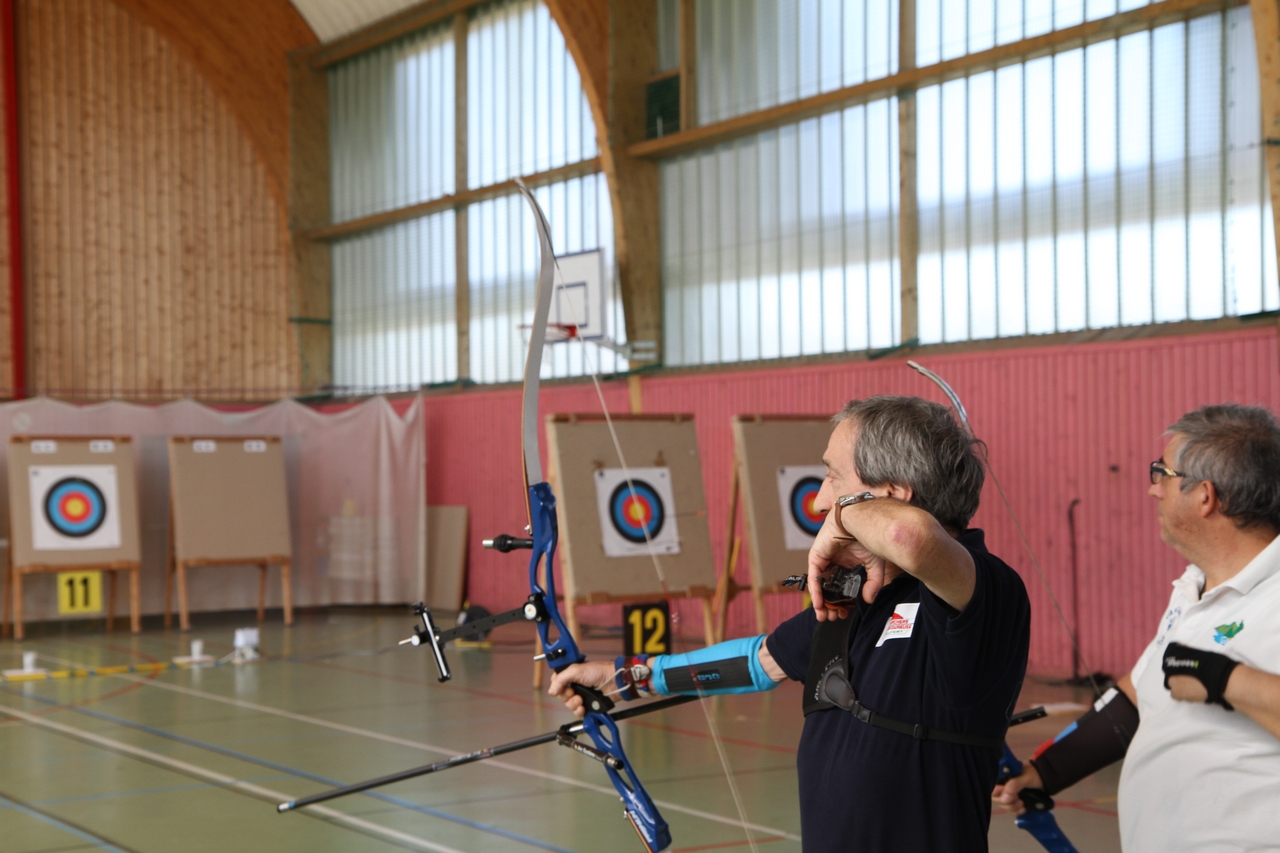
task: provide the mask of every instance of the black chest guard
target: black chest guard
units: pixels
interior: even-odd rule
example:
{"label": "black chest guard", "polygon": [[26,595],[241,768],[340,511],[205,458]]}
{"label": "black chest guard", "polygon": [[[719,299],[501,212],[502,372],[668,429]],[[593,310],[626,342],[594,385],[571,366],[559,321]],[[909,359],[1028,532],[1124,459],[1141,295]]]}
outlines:
{"label": "black chest guard", "polygon": [[819,622],[814,631],[809,667],[804,684],[803,712],[806,716],[815,711],[836,707],[834,703],[826,698],[822,686],[829,673],[837,670],[848,680],[851,675],[848,670],[849,652],[852,638],[867,606],[862,600],[858,599],[851,607],[848,618]]}
{"label": "black chest guard", "polygon": [[850,712],[860,721],[873,727],[889,730],[921,740],[940,741],[960,745],[1002,750],[1003,739],[945,731],[894,719],[876,713],[861,703],[852,688],[848,665],[851,642],[869,606],[859,597],[851,606],[848,618],[820,622],[815,629],[809,667],[804,686],[803,712],[806,716],[816,711],[837,708]]}

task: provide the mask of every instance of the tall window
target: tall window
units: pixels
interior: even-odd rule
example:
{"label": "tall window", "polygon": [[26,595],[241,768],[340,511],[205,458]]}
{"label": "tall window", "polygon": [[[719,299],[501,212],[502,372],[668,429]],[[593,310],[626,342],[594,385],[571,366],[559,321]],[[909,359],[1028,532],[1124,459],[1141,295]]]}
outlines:
{"label": "tall window", "polygon": [[[904,326],[925,344],[1239,315],[1280,308],[1261,126],[1257,68],[1249,7],[1208,3],[1186,12],[1187,4],[1102,0],[918,0],[914,5],[914,55],[902,61],[898,0],[697,0],[694,57],[697,124],[708,126],[734,119],[733,140],[662,160],[662,245],[666,364],[704,364],[889,347],[901,343]],[[1060,32],[1060,43],[1022,59],[1010,46]],[[753,114],[792,103],[803,117],[790,122],[764,115],[759,132],[751,129]],[[1145,5],[1170,7],[1161,16],[1116,17]],[[661,54],[679,50],[678,31],[667,25]],[[902,306],[902,285],[915,279],[916,307]],[[1088,22],[1105,34],[1075,36],[1070,29]],[[899,183],[914,188],[914,203],[902,208]]]}
{"label": "tall window", "polygon": [[1262,148],[1258,79],[1248,8],[1235,8],[921,89],[918,94],[920,231],[920,341],[951,341],[1222,317],[1280,308]]}
{"label": "tall window", "polygon": [[[333,245],[333,331],[335,384],[343,394],[404,390],[466,378],[486,383],[519,379],[536,290],[537,243],[532,215],[507,181],[527,178],[550,220],[557,254],[601,249],[609,275],[613,270],[613,228],[607,190],[598,166],[595,129],[575,64],[544,4],[531,0],[478,5],[469,12],[465,29],[466,123],[458,128],[457,80],[459,27],[451,20],[348,60],[330,70],[332,212],[340,233]],[[552,347],[543,368],[544,377],[578,375],[590,370],[617,371],[627,364],[610,353],[588,354],[577,344]],[[620,340],[623,326],[615,287],[607,287],[606,319],[612,337]],[[459,334],[460,309],[467,311],[465,346]],[[458,185],[459,157],[465,157],[465,184]]]}

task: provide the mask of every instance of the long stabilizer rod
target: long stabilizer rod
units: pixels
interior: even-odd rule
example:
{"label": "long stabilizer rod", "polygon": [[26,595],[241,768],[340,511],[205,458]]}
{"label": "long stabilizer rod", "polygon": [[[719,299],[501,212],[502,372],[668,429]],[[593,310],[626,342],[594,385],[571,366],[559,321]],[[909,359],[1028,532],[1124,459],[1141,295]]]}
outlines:
{"label": "long stabilizer rod", "polygon": [[[282,813],[348,795],[509,753],[545,743],[554,742],[566,735],[571,737],[582,731],[582,723],[574,723],[551,732],[476,751],[431,764],[417,767],[380,777],[329,790],[277,805],[277,812]],[[696,695],[679,695],[614,712],[607,715],[616,721],[620,721],[696,700]]]}

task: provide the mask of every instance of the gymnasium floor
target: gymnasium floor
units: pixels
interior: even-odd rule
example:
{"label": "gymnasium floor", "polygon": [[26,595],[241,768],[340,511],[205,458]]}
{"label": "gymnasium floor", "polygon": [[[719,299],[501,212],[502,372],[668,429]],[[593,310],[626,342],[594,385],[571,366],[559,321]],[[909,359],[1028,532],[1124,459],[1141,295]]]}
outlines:
{"label": "gymnasium floor", "polygon": [[[262,629],[264,660],[248,664],[0,684],[0,851],[7,853],[70,851],[382,851],[395,849],[478,852],[531,850],[638,853],[642,850],[600,765],[552,743],[280,816],[273,803],[551,730],[569,719],[559,703],[531,689],[531,630],[521,623],[495,630],[493,649],[450,649],[454,681],[438,685],[428,651],[394,645],[411,631],[412,617],[405,611],[343,610],[301,613],[293,629],[284,630],[277,613]],[[701,709],[695,702],[621,724],[626,751],[672,828],[674,852],[749,848]],[[794,752],[802,723],[798,685],[785,684],[771,694],[720,698],[707,703],[723,737],[758,848],[771,853],[800,851]],[[0,641],[0,668],[19,668],[21,650],[38,652],[40,665],[51,670],[160,662],[188,652],[186,639],[175,630],[102,633],[99,622],[30,625],[26,642]],[[1059,820],[1068,836],[1086,853],[1119,851],[1114,799],[1119,767],[1113,767],[1060,796]],[[193,632],[216,657],[229,652],[233,628],[252,624],[252,615],[195,615]],[[1042,849],[997,809],[989,838],[996,853]],[[1058,716],[1013,729],[1009,743],[1022,756],[1063,727],[1070,717]],[[1082,694],[1032,681],[1018,706],[1083,699]],[[601,631],[583,643],[588,656],[613,656],[620,640]]]}

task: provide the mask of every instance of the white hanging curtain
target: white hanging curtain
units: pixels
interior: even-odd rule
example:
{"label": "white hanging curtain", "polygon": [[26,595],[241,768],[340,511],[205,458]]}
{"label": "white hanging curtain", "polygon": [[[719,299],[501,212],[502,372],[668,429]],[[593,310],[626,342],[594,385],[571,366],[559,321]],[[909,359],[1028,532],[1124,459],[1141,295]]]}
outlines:
{"label": "white hanging curtain", "polygon": [[[7,449],[10,436],[130,436],[134,447],[142,547],[142,613],[163,613],[169,518],[168,437],[172,435],[223,436],[281,436],[284,449],[291,523],[294,606],[401,603],[425,599],[425,427],[422,398],[416,398],[401,417],[385,398],[375,398],[335,414],[323,414],[290,399],[247,411],[225,412],[189,400],[153,407],[117,402],[78,406],[43,398],[0,405],[0,439]],[[241,567],[209,567],[188,571],[189,598],[193,612],[249,609],[257,607],[256,573]],[[58,618],[54,585],[35,579],[25,585],[25,614],[31,620]],[[7,547],[10,520],[8,488],[0,489],[0,519]],[[280,587],[274,580],[268,587],[268,606],[280,607]],[[0,454],[0,470],[7,484],[7,454]]]}

